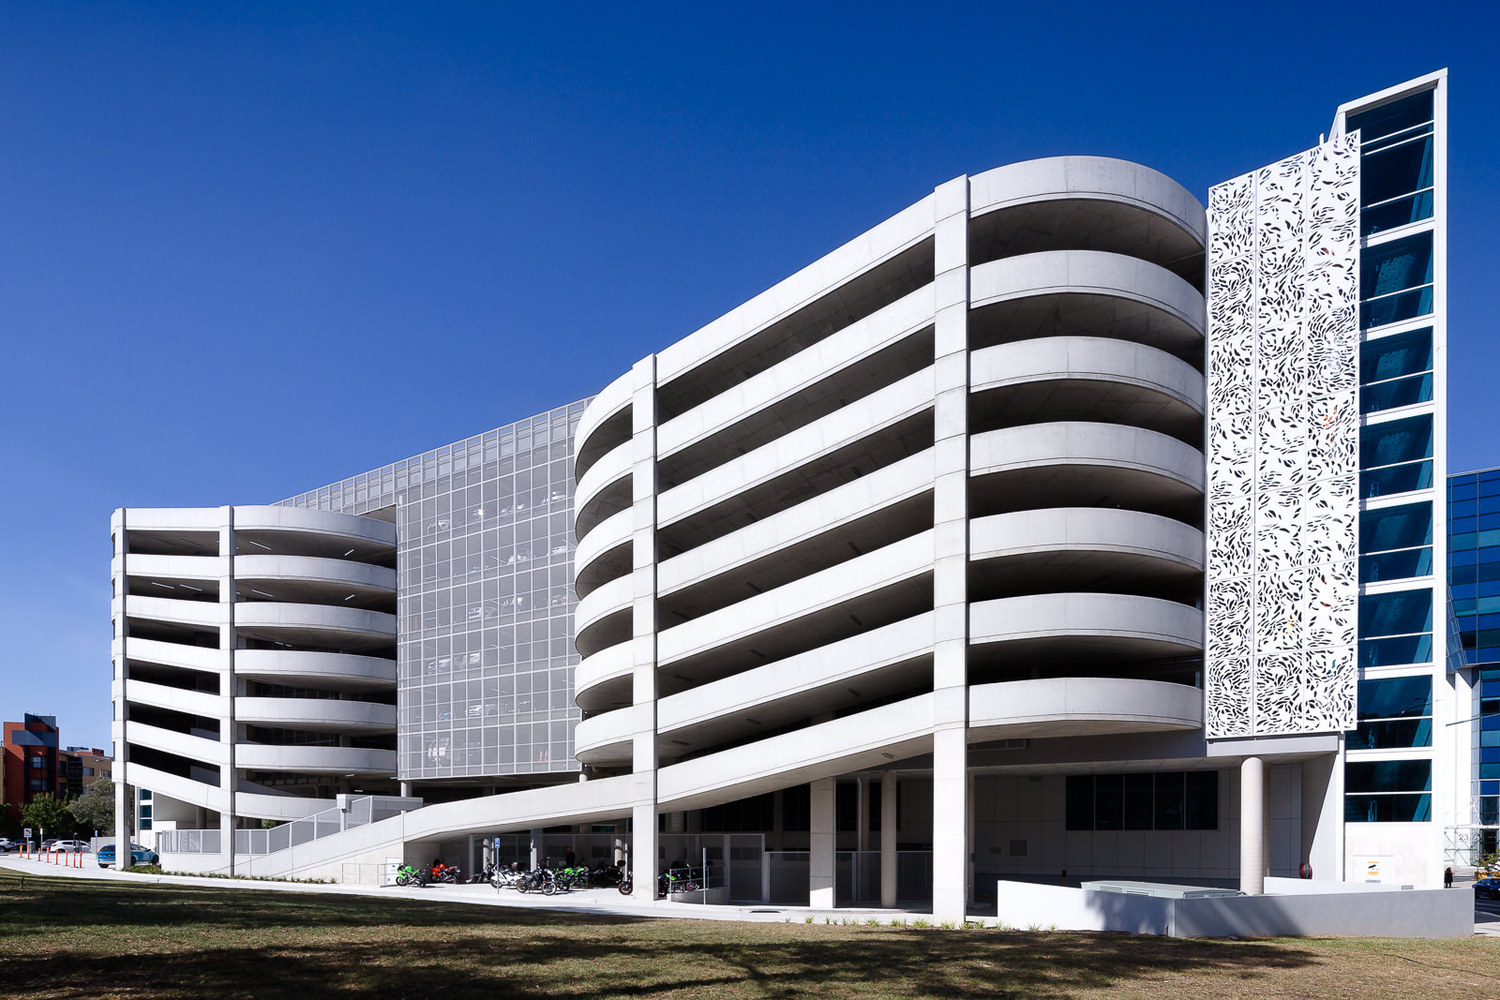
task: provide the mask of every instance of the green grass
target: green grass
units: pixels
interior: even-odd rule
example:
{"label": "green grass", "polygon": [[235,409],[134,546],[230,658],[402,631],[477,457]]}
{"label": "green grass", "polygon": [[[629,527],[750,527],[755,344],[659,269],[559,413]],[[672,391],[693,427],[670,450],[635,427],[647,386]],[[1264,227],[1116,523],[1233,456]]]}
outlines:
{"label": "green grass", "polygon": [[487,997],[705,998],[816,997],[1172,997],[1231,998],[1441,997],[1447,1000],[1500,996],[1500,939],[1398,941],[1366,939],[1191,941],[1111,935],[824,924],[657,920],[439,903],[409,899],[26,876],[0,871],[0,996],[47,1000],[102,998]]}

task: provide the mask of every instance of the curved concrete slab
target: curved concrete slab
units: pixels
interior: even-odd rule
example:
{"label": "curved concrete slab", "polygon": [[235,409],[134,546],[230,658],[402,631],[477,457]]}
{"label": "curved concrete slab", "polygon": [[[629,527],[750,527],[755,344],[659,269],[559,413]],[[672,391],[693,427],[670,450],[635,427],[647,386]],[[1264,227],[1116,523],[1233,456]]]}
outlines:
{"label": "curved concrete slab", "polygon": [[1073,155],[1034,159],[1001,166],[970,177],[970,212],[973,217],[1023,204],[1053,200],[1081,200],[1111,202],[1132,206],[1170,221],[1201,248],[1207,245],[1206,210],[1190,191],[1167,175],[1138,163],[1109,157]]}
{"label": "curved concrete slab", "polygon": [[1100,296],[1134,301],[1172,317],[1201,335],[1206,328],[1206,306],[1204,298],[1193,286],[1166,269],[1139,258],[1099,251],[1079,250],[1053,250],[1005,258],[972,267],[970,308],[976,311],[997,303],[1060,295]]}
{"label": "curved concrete slab", "polygon": [[583,657],[575,671],[575,703],[585,711],[599,711],[618,699],[628,704],[633,666],[631,641],[627,640]]}
{"label": "curved concrete slab", "polygon": [[235,654],[235,670],[238,675],[286,685],[338,686],[357,689],[367,689],[395,686],[397,668],[395,659],[346,653],[277,649],[255,650],[238,650]]}
{"label": "curved concrete slab", "polygon": [[1203,611],[1172,601],[1133,595],[1101,593],[1057,593],[1004,598],[971,604],[970,644],[981,645],[1053,638],[1106,637],[1122,645],[1155,651],[1159,655],[1185,655],[1201,653],[1203,646]]}
{"label": "curved concrete slab", "polygon": [[969,743],[1016,738],[1057,738],[1143,732],[1200,729],[1203,717],[1203,691],[1198,688],[1169,682],[1127,678],[1069,678],[1065,677],[972,685],[969,694]]}
{"label": "curved concrete slab", "polygon": [[1069,337],[1053,337],[1003,344],[975,351],[971,355],[970,392],[976,394],[1026,383],[1066,380],[1115,382],[1151,390],[1201,414],[1205,412],[1206,386],[1204,376],[1190,365],[1164,351],[1135,342],[1095,337]]}
{"label": "curved concrete slab", "polygon": [[396,751],[344,747],[290,746],[238,743],[235,748],[235,767],[259,770],[338,775],[349,773],[370,774],[388,776],[396,774]]}

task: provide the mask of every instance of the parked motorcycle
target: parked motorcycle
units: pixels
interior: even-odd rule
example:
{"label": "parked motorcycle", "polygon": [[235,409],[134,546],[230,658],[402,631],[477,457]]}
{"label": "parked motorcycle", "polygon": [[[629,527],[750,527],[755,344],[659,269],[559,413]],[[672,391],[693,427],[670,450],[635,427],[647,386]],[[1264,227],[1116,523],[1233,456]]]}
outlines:
{"label": "parked motorcycle", "polygon": [[459,866],[445,865],[441,863],[435,863],[431,869],[431,881],[457,885],[461,879],[461,871]]}
{"label": "parked motorcycle", "polygon": [[427,883],[426,873],[422,869],[410,864],[405,864],[398,869],[395,882],[399,886],[415,885],[423,888]]}
{"label": "parked motorcycle", "polygon": [[545,895],[550,896],[557,892],[560,887],[555,874],[552,870],[545,868],[539,868],[533,871],[525,873],[517,880],[515,887],[518,892],[538,891]]}
{"label": "parked motorcycle", "polygon": [[517,863],[512,862],[510,865],[497,867],[492,870],[489,881],[498,890],[502,888],[518,888],[518,882],[527,874],[522,871]]}

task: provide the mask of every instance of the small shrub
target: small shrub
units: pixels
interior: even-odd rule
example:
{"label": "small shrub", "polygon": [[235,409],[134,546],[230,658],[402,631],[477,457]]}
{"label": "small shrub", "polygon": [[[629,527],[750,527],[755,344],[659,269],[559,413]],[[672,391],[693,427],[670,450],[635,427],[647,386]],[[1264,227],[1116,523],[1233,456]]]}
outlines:
{"label": "small shrub", "polygon": [[927,928],[931,926],[930,922],[924,918],[917,918],[911,922],[910,926],[914,928]]}
{"label": "small shrub", "polygon": [[876,927],[880,926],[880,921],[875,918],[870,918],[865,921],[865,926]]}
{"label": "small shrub", "polygon": [[949,930],[956,929],[957,925],[955,922],[949,921],[945,921],[938,924],[941,929]]}

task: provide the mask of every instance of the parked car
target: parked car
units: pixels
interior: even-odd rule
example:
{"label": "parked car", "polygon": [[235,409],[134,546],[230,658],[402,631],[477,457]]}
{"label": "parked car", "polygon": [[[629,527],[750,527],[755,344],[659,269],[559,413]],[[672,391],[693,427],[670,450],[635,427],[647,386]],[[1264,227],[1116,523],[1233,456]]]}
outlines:
{"label": "parked car", "polygon": [[1477,880],[1473,887],[1475,897],[1482,899],[1495,899],[1500,898],[1500,877],[1491,877]]}
{"label": "parked car", "polygon": [[21,845],[16,842],[12,841],[8,838],[0,837],[0,854],[14,850]]}
{"label": "parked car", "polygon": [[89,841],[78,839],[64,839],[53,842],[51,849],[69,852],[77,852],[88,851],[91,846]]}
{"label": "parked car", "polygon": [[[146,864],[157,864],[160,856],[154,851],[131,842],[131,866]],[[100,868],[114,866],[116,859],[116,843],[111,842],[102,846],[95,857]]]}

